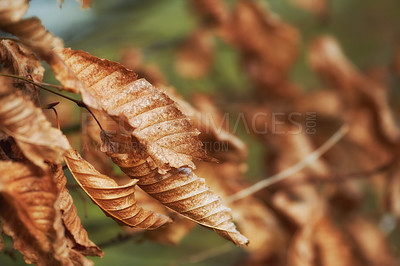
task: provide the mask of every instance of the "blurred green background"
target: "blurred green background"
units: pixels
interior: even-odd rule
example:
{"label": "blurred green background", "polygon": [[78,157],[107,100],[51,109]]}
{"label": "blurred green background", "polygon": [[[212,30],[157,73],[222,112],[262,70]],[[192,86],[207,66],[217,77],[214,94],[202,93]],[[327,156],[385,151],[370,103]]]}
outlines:
{"label": "blurred green background", "polygon": [[[32,0],[27,16],[38,16],[50,31],[64,40],[65,46],[86,51],[101,58],[118,60],[123,48],[134,46],[141,49],[145,63],[157,64],[170,83],[188,100],[193,92],[213,94],[222,109],[226,108],[224,102],[239,102],[249,96],[252,89],[240,69],[239,58],[233,48],[218,40],[215,62],[211,71],[205,78],[198,80],[190,80],[180,77],[173,68],[177,47],[182,41],[196,26],[198,22],[185,0],[125,0],[94,0],[90,9],[82,10],[78,2],[71,0],[66,0],[61,9],[56,0]],[[318,80],[312,73],[305,59],[305,53],[310,41],[321,34],[332,34],[337,38],[350,60],[361,69],[390,64],[400,37],[400,0],[338,0],[330,1],[330,19],[322,22],[312,15],[291,5],[289,0],[259,1],[269,6],[270,10],[297,27],[302,37],[302,49],[299,59],[292,72],[293,81],[308,90],[316,89],[321,85]],[[240,261],[246,256],[245,251],[231,245],[211,231],[197,226],[178,246],[165,246],[136,238],[120,244],[104,248],[105,255],[103,259],[92,258],[96,265],[168,265],[195,254],[219,247],[224,250],[221,254],[191,265],[240,265]],[[105,217],[101,211],[86,198],[87,218],[84,214],[84,203],[76,192],[72,192],[79,214],[90,237],[96,244],[104,242],[123,231],[113,220]],[[254,181],[263,175],[263,151],[258,143],[249,136],[242,134],[241,138],[249,144],[248,179]],[[15,260],[3,254],[0,257],[0,265],[26,265],[18,252],[14,252]],[[10,240],[6,238],[8,252],[12,249]],[[392,88],[398,86],[398,80],[392,79]],[[235,1],[227,1],[230,5],[234,5]],[[189,263],[182,260],[181,266]],[[234,117],[235,110],[225,110],[232,112]]]}

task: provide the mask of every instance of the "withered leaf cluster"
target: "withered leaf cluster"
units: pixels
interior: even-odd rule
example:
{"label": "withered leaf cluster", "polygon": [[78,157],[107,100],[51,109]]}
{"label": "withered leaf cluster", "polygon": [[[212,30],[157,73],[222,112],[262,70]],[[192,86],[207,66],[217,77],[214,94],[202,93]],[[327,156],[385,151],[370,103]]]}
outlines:
{"label": "withered leaf cluster", "polygon": [[[248,245],[248,239],[240,234],[233,222],[231,209],[225,206],[220,197],[210,189],[203,178],[194,173],[196,160],[215,161],[212,157],[208,156],[198,136],[200,134],[189,117],[176,101],[165,90],[150,83],[145,79],[138,79],[135,72],[118,63],[98,58],[87,53],[64,48],[61,40],[46,30],[38,18],[23,18],[28,6],[28,1],[5,1],[0,7],[1,29],[14,35],[18,40],[1,40],[0,47],[1,68],[0,85],[0,215],[4,233],[12,237],[14,248],[22,253],[26,262],[41,265],[92,265],[86,256],[103,256],[103,252],[91,241],[82,225],[72,198],[66,186],[67,181],[62,168],[63,161],[80,187],[105,214],[121,224],[140,230],[153,230],[160,227],[159,231],[149,234],[149,238],[167,239],[169,233],[170,239],[163,242],[175,243],[180,240],[175,235],[181,228],[183,233],[176,234],[183,236],[193,227],[193,222],[212,229],[220,235],[238,245]],[[79,155],[59,128],[53,127],[44,113],[39,96],[44,69],[39,60],[45,60],[61,84],[60,89],[80,94],[82,98],[78,105],[88,110],[100,123],[94,128],[83,122],[83,127],[87,129],[86,143],[93,148],[83,151],[90,158],[98,158],[105,163],[98,169]],[[122,181],[112,172],[109,157],[131,179]],[[149,205],[149,197],[141,194],[136,198],[137,185],[154,199]],[[82,1],[82,8],[87,7],[89,1]],[[140,207],[141,203],[155,210]]]}
{"label": "withered leaf cluster", "polygon": [[[246,257],[240,261],[240,265],[345,265],[395,265],[399,258],[394,253],[382,224],[388,218],[397,222],[400,217],[400,134],[397,116],[389,102],[389,92],[385,72],[399,72],[399,55],[390,66],[367,72],[358,69],[345,55],[338,40],[331,36],[321,36],[311,41],[305,55],[313,72],[321,81],[323,88],[306,92],[291,79],[291,72],[301,52],[302,40],[298,29],[282,20],[258,1],[238,0],[230,7],[224,0],[199,0],[187,1],[191,11],[198,17],[199,24],[177,48],[175,70],[186,79],[202,79],[212,72],[218,47],[217,38],[236,51],[250,97],[238,104],[231,104],[207,95],[194,94],[189,102],[184,99],[155,65],[144,65],[140,51],[133,47],[124,50],[119,63],[96,57],[84,51],[65,48],[61,39],[48,32],[38,18],[23,18],[29,6],[28,0],[8,1],[0,4],[0,29],[15,36],[0,41],[0,217],[3,233],[12,238],[14,248],[22,253],[26,262],[41,265],[93,265],[87,256],[103,256],[103,251],[91,240],[80,219],[69,190],[64,170],[69,172],[82,190],[103,213],[117,222],[128,235],[141,234],[150,240],[165,244],[178,244],[198,223],[246,250]],[[283,180],[244,197],[237,197],[246,187],[254,188],[246,177],[249,148],[235,133],[218,105],[228,110],[238,108],[246,133],[269,153],[262,159],[264,178],[285,171],[309,156],[343,125],[348,125],[349,131],[332,149]],[[47,62],[60,84],[57,88],[80,95],[82,100],[72,100],[88,112],[81,112],[80,152],[75,149],[73,137],[66,137],[58,124],[59,117],[39,106],[54,106],[39,95],[44,72],[40,59]],[[325,21],[329,13],[329,0],[290,0],[294,5],[310,12]],[[363,209],[366,200],[373,193],[379,208],[375,217],[368,216]],[[80,1],[83,9],[89,7],[91,1]],[[57,118],[51,124],[48,115]],[[0,236],[0,250],[5,246]]]}

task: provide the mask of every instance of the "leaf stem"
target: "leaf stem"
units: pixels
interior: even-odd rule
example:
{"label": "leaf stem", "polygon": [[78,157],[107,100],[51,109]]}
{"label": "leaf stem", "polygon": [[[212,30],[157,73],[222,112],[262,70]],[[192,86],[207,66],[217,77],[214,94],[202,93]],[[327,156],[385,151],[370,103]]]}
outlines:
{"label": "leaf stem", "polygon": [[56,88],[61,90],[64,88],[61,86],[52,84],[44,83],[39,84],[27,78],[16,75],[0,73],[0,76],[8,77],[17,79],[22,80],[33,85],[38,87],[46,91],[54,94],[64,98],[73,102],[79,106],[79,107],[84,108],[91,114],[97,123],[101,130],[103,130],[103,129],[100,123],[94,114],[90,109],[83,101],[75,99],[66,95],[60,93],[47,88],[44,86],[48,86]]}

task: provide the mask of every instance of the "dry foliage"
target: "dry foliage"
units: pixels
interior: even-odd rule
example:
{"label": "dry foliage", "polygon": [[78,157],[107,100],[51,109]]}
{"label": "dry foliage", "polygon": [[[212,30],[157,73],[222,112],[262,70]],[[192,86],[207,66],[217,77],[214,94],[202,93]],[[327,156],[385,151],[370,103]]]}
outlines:
{"label": "dry foliage", "polygon": [[[14,248],[24,256],[25,262],[40,265],[92,265],[86,256],[103,256],[103,251],[91,240],[82,224],[68,187],[62,164],[66,163],[69,172],[83,191],[105,214],[123,226],[127,235],[141,234],[149,239],[164,244],[177,244],[198,224],[213,230],[219,235],[246,250],[248,256],[240,262],[244,265],[345,265],[396,265],[397,258],[386,236],[374,221],[363,214],[362,205],[369,193],[375,195],[382,210],[400,218],[400,183],[399,152],[400,134],[397,115],[389,104],[388,71],[399,72],[399,53],[390,66],[377,68],[365,73],[355,67],[342,50],[338,41],[333,36],[322,36],[312,41],[307,52],[308,63],[327,88],[307,93],[291,80],[290,74],[299,54],[301,43],[299,31],[253,0],[238,0],[231,9],[221,0],[199,0],[188,2],[200,23],[177,49],[175,65],[178,74],[186,78],[201,79],[213,72],[214,56],[216,52],[215,37],[236,50],[251,96],[239,105],[245,129],[270,153],[263,160],[266,175],[280,173],[305,160],[343,124],[348,124],[349,133],[328,152],[313,157],[313,161],[283,180],[256,189],[245,197],[239,196],[247,187],[256,188],[246,179],[248,148],[226,121],[223,112],[217,107],[223,100],[200,94],[194,94],[190,104],[167,81],[157,66],[143,64],[141,53],[135,47],[124,50],[119,63],[99,58],[83,51],[64,48],[63,41],[46,30],[38,18],[23,18],[29,6],[28,0],[0,2],[0,29],[15,36],[16,40],[5,39],[0,42],[0,215],[2,233],[12,238]],[[54,103],[40,108],[40,88],[50,90],[42,82],[44,69],[40,60],[46,61],[60,84],[52,86],[81,96],[81,101],[56,92],[89,112],[81,115],[81,156],[60,129],[53,126],[58,123],[58,114],[52,125],[42,109],[55,109]],[[329,13],[328,0],[291,0],[293,4],[325,19]],[[276,113],[297,113],[315,113],[319,126],[311,132],[300,132],[310,125],[305,117],[275,117]],[[82,0],[80,5],[86,9],[92,2]],[[5,246],[0,234],[0,250]],[[115,171],[115,164],[122,172]]]}

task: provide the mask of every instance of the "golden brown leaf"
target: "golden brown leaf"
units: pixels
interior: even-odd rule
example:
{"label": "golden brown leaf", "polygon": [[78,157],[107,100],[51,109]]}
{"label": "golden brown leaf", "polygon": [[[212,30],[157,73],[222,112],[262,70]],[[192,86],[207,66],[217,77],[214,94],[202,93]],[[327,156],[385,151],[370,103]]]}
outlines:
{"label": "golden brown leaf", "polygon": [[24,164],[7,161],[0,162],[0,206],[1,210],[0,212],[3,222],[4,232],[13,238],[14,248],[18,249],[24,256],[26,263],[35,263],[38,265],[70,265],[78,261],[83,265],[88,265],[91,263],[80,254],[67,248],[66,241],[64,237],[64,229],[60,217],[60,212],[56,209],[57,201],[57,190],[51,176],[47,174],[40,176],[37,173],[31,166]]}
{"label": "golden brown leaf", "polygon": [[197,94],[194,96],[192,101],[195,106],[194,108],[189,102],[184,100],[182,96],[178,94],[176,90],[172,87],[167,87],[163,86],[163,88],[170,98],[176,102],[180,110],[193,121],[194,125],[201,133],[199,137],[203,144],[206,151],[212,158],[216,158],[220,161],[231,160],[235,160],[239,161],[244,159],[247,155],[247,145],[229,131],[229,120],[224,117],[215,105],[214,101],[209,97]]}
{"label": "golden brown leaf", "polygon": [[[40,62],[34,54],[23,46],[21,46],[14,42],[9,40],[2,40],[0,43],[0,61],[4,64],[4,68],[6,68],[8,73],[18,75],[24,77],[30,78],[37,83],[41,83],[43,78],[44,68],[42,67]],[[38,104],[39,90],[31,84],[25,82],[15,83],[14,87],[21,91],[25,94],[29,96],[34,103]]]}
{"label": "golden brown leaf", "polygon": [[193,127],[190,121],[178,108],[175,102],[159,89],[154,87],[144,79],[136,80],[136,74],[117,63],[100,59],[82,51],[76,51],[65,49],[59,53],[66,63],[87,86],[87,91],[81,91],[83,100],[88,105],[99,110],[103,110],[109,115],[115,119],[117,123],[124,123],[132,128],[132,134],[144,148],[153,161],[160,173],[165,173],[171,168],[178,168],[184,166],[195,167],[191,159],[205,159],[205,154],[201,143],[198,139],[199,132]]}
{"label": "golden brown leaf", "polygon": [[88,237],[86,230],[82,226],[80,218],[77,214],[77,210],[73,202],[73,200],[66,187],[67,180],[63,172],[61,165],[53,167],[54,178],[59,193],[58,200],[58,206],[61,212],[61,218],[67,232],[66,237],[71,239],[72,244],[70,248],[78,251],[84,255],[89,256],[97,256],[102,257],[103,253]]}
{"label": "golden brown leaf", "polygon": [[187,38],[181,46],[178,51],[177,57],[175,63],[175,67],[178,73],[182,76],[187,78],[196,79],[204,77],[209,71],[211,67],[213,62],[214,52],[214,37],[211,31],[205,28],[203,29],[198,29]]}
{"label": "golden brown leaf", "polygon": [[135,186],[138,181],[134,179],[126,185],[120,186],[112,179],[99,173],[94,167],[80,157],[80,156],[75,150],[70,150],[65,154],[65,159],[68,166],[76,180],[81,187],[93,201],[97,205],[108,215],[117,221],[133,227],[148,229],[153,229],[161,226],[166,223],[170,222],[170,218],[160,214],[155,213],[151,211],[145,210],[137,206],[134,195]]}
{"label": "golden brown leaf", "polygon": [[6,1],[1,1],[0,6],[0,27],[4,25],[11,24],[16,22],[22,19],[29,7],[28,0],[4,0]]}
{"label": "golden brown leaf", "polygon": [[64,152],[69,148],[69,144],[65,136],[58,129],[51,127],[50,123],[45,117],[41,110],[30,101],[15,93],[13,94],[0,94],[0,129],[9,135],[13,137],[21,150],[26,157],[35,164],[43,169],[47,169],[46,161],[54,163],[61,163]]}
{"label": "golden brown leaf", "polygon": [[60,38],[56,37],[49,32],[45,28],[37,17],[29,18],[17,21],[14,23],[3,27],[3,31],[4,30],[11,33],[19,38],[23,42],[30,46],[41,47],[55,48],[55,47],[59,48],[63,48],[63,42]]}
{"label": "golden brown leaf", "polygon": [[[229,121],[227,120],[225,115],[217,107],[215,101],[210,97],[198,94],[193,97],[192,103],[193,102],[198,111],[194,119],[190,116],[201,133],[200,138],[205,144],[208,154],[220,160],[234,160],[243,161],[247,156],[248,151],[247,146],[243,141],[233,134],[230,128]],[[226,147],[226,149],[218,149],[218,147]],[[209,146],[207,150],[207,145]]]}
{"label": "golden brown leaf", "polygon": [[149,164],[145,157],[140,158],[140,155],[133,153],[129,145],[132,145],[130,138],[126,138],[127,142],[121,141],[121,135],[111,135],[104,132],[102,136],[103,140],[103,149],[113,160],[128,176],[135,179],[139,179],[138,184],[142,189],[167,207],[204,226],[211,228],[223,237],[234,242],[236,245],[245,245],[249,241],[237,231],[232,221],[230,210],[222,204],[221,199],[212,192],[206,184],[204,179],[195,175],[190,168],[186,167],[171,170],[166,174],[159,174],[155,168]]}
{"label": "golden brown leaf", "polygon": [[63,48],[63,41],[46,30],[39,19],[35,17],[19,20],[23,17],[21,15],[18,19],[14,19],[12,23],[0,24],[1,29],[18,37],[22,43],[26,45],[36,53],[40,59],[45,60],[50,66],[55,74],[55,76],[61,83],[66,90],[71,92],[78,93],[84,85],[76,77],[72,72],[56,54],[52,50],[52,48]]}

